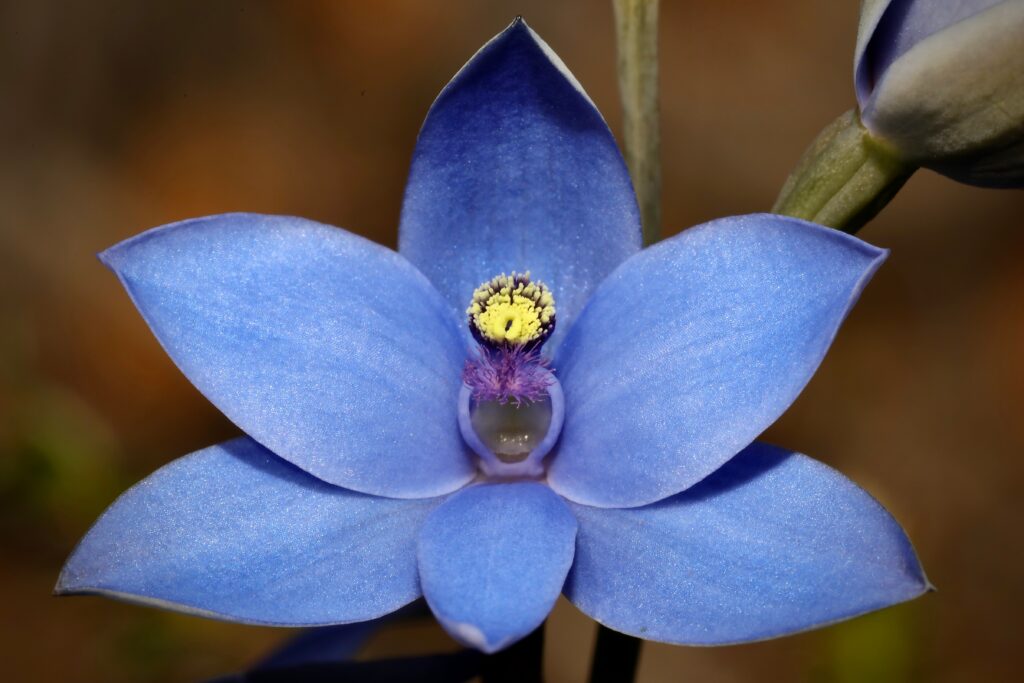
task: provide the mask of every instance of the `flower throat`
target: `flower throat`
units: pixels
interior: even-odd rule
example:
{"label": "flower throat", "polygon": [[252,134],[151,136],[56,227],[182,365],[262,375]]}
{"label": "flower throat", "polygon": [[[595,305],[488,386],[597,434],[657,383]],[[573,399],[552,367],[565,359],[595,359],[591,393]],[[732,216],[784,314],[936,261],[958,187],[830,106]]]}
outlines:
{"label": "flower throat", "polygon": [[541,282],[531,280],[529,273],[502,274],[480,285],[474,292],[466,312],[471,333],[479,345],[476,354],[466,361],[462,377],[464,386],[460,401],[460,429],[466,441],[479,456],[484,474],[497,477],[538,477],[543,475],[542,459],[555,443],[560,432],[564,411],[560,386],[540,349],[555,328],[555,303],[550,289]]}

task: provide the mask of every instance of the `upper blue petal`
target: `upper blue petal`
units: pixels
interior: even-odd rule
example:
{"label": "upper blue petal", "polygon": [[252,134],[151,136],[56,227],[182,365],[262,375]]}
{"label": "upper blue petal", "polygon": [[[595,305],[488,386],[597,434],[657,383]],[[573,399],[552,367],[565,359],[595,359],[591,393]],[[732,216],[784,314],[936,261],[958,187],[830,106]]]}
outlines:
{"label": "upper blue petal", "polygon": [[270,450],[328,482],[367,493],[399,497],[428,497],[456,490],[475,473],[458,431],[456,411],[465,349],[459,328],[445,302],[421,274],[398,254],[345,231],[299,218],[231,214],[184,221],[147,232],[101,253],[101,259],[115,271],[160,342],[189,379],[235,423]]}
{"label": "upper blue petal", "polygon": [[554,605],[573,559],[576,521],[563,500],[542,484],[522,482],[476,485],[456,493],[430,515],[421,532],[418,548],[419,569],[425,598],[442,625],[458,640],[486,652],[498,651],[527,635],[542,623]]}
{"label": "upper blue petal", "polygon": [[96,593],[207,616],[267,625],[317,625],[367,620],[393,611],[420,596],[415,557],[415,539],[422,522],[443,499],[401,500],[366,496],[327,484],[279,458],[244,436],[176,460],[127,491],[102,515],[66,563],[56,588],[59,593]]}
{"label": "upper blue petal", "polygon": [[858,40],[858,49],[855,55],[855,84],[858,101],[861,107],[865,108],[873,90],[891,64],[921,41],[949,27],[1007,0],[889,0],[889,2],[876,2],[872,8],[871,25],[862,26],[861,30],[870,32],[867,36]]}
{"label": "upper blue petal", "polygon": [[579,521],[576,558],[564,592],[582,611],[611,628],[645,639],[681,644],[712,645],[764,639],[813,628],[916,597],[930,588],[911,545],[900,526],[871,496],[835,471],[805,456],[757,442],[695,488],[646,508],[604,509],[571,505]]}
{"label": "upper blue petal", "polygon": [[643,252],[622,266],[598,289],[559,351],[554,364],[564,390],[565,416],[560,444],[549,468],[549,484],[558,492],[579,503],[611,507],[643,505],[670,496],[701,480],[749,444],[790,405],[817,369],[840,324],[886,252],[840,232],[795,219],[765,214],[723,219],[690,229]]}
{"label": "upper blue petal", "polygon": [[551,348],[557,343],[594,288],[611,270],[641,247],[639,215],[628,173],[606,123],[559,58],[523,21],[518,20],[482,48],[437,97],[420,132],[410,172],[401,219],[400,251],[433,282],[461,316],[475,287],[501,272],[526,271],[550,286],[555,296],[559,324]]}

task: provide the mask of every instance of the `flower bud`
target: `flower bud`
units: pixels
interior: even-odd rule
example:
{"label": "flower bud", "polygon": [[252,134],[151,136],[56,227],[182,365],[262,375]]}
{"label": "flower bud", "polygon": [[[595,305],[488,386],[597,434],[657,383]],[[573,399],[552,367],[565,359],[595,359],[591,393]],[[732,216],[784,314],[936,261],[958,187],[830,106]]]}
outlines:
{"label": "flower bud", "polygon": [[892,147],[903,159],[969,184],[994,187],[1024,187],[1024,0],[863,0],[855,60],[855,85],[862,121],[873,136]]}

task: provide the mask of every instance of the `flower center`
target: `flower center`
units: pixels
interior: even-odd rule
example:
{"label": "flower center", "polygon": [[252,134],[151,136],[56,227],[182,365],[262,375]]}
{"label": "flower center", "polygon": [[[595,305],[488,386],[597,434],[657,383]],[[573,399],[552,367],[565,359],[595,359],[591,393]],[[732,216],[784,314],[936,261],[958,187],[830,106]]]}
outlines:
{"label": "flower center", "polygon": [[564,412],[561,388],[540,348],[555,329],[555,309],[553,295],[543,283],[531,281],[529,273],[518,274],[496,276],[475,290],[467,313],[470,329],[479,346],[475,355],[466,361],[458,409],[460,430],[465,441],[481,458],[481,468],[486,475],[498,477],[540,477],[543,473],[542,459],[552,448],[560,433]]}

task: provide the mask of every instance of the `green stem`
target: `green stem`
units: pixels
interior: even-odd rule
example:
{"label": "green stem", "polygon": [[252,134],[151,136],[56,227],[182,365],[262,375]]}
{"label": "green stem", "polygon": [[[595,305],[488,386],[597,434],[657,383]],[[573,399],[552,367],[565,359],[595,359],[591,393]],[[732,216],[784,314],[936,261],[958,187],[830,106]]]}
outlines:
{"label": "green stem", "polygon": [[623,107],[625,159],[633,180],[641,215],[644,244],[656,242],[660,233],[661,214],[660,205],[661,182],[659,116],[658,105],[658,57],[657,52],[658,0],[613,0],[617,35],[619,89]]}
{"label": "green stem", "polygon": [[884,145],[873,138],[862,125],[856,111],[852,110],[842,115],[822,131],[806,152],[786,182],[773,208],[772,212],[805,219],[853,234],[869,221],[891,200],[917,167],[903,161]]}

